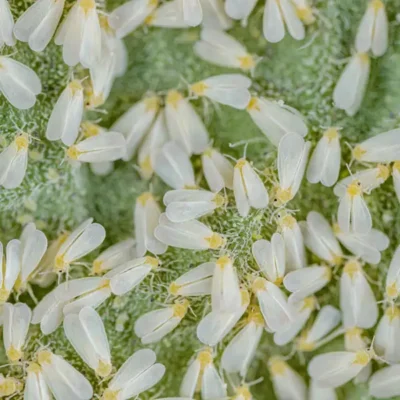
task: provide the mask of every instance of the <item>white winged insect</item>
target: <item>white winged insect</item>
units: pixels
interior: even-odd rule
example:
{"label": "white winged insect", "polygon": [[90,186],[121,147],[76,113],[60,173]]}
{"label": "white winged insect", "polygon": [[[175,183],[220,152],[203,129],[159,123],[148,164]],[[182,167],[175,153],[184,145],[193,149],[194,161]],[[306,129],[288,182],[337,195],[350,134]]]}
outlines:
{"label": "white winged insect", "polygon": [[286,271],[286,265],[285,244],[282,236],[278,233],[274,233],[271,238],[271,241],[260,239],[253,243],[252,248],[252,253],[259,267],[268,280],[279,286],[281,285]]}
{"label": "white winged insect", "polygon": [[300,351],[306,352],[314,350],[324,344],[329,340],[329,336],[327,336],[334,328],[338,326],[341,320],[341,315],[340,311],[333,307],[328,305],[321,308],[311,328],[304,330],[296,341],[296,348]]}
{"label": "white winged insect", "polygon": [[40,365],[34,362],[30,362],[26,370],[27,371],[27,375],[25,383],[24,396],[24,400],[51,400],[52,397],[49,388],[46,383]]}
{"label": "white winged insect", "polygon": [[0,56],[0,91],[10,104],[16,108],[23,110],[28,109],[34,106],[36,102],[36,97],[41,93],[42,89],[41,81],[35,72],[27,66],[6,56]]}
{"label": "white winged insect", "polygon": [[372,228],[372,218],[367,205],[363,197],[364,188],[359,180],[355,179],[348,183],[344,193],[340,196],[340,200],[337,215],[338,224],[341,230],[346,233],[350,232],[358,234],[368,234]]}
{"label": "white winged insect", "polygon": [[400,309],[394,305],[389,305],[384,314],[381,318],[376,329],[373,343],[376,354],[389,363],[396,363],[400,362],[400,345],[397,339],[400,334]]}
{"label": "white winged insect", "polygon": [[126,400],[135,397],[154,386],[161,380],[165,373],[165,366],[156,362],[156,354],[151,349],[141,349],[127,359],[110,382],[101,399],[104,400]]}
{"label": "white winged insect", "polygon": [[193,94],[200,97],[206,97],[211,100],[221,104],[230,106],[236,109],[245,109],[250,101],[251,97],[249,90],[248,90],[252,84],[251,79],[246,76],[239,74],[225,74],[223,75],[218,75],[207,78],[190,86],[190,89]]}
{"label": "white winged insect", "polygon": [[386,285],[385,291],[388,298],[393,301],[397,298],[400,292],[400,246],[398,246],[394,253],[387,273],[385,287]]}
{"label": "white winged insect", "polygon": [[247,25],[247,20],[254,8],[258,0],[249,0],[244,2],[240,0],[225,0],[225,10],[228,16],[236,20],[242,20],[244,25]]}
{"label": "white winged insect", "polygon": [[388,21],[384,3],[380,0],[371,0],[368,5],[367,9],[359,25],[356,37],[355,46],[357,51],[366,53],[370,50],[374,56],[378,57],[383,55],[386,51],[388,47]]}
{"label": "white winged insect", "polygon": [[41,52],[47,47],[57,28],[63,12],[65,0],[38,0],[21,15],[16,22],[14,28],[14,35],[19,41],[26,42],[33,51]]}
{"label": "white winged insect", "polygon": [[280,206],[285,204],[294,198],[300,187],[306,167],[311,144],[310,142],[304,142],[303,137],[296,133],[288,133],[280,140],[278,148],[278,171],[279,183],[275,189],[276,192],[273,205]]}
{"label": "white winged insect", "polygon": [[283,104],[269,100],[263,97],[252,97],[247,107],[247,111],[255,124],[257,125],[266,137],[270,140],[273,145],[278,146],[281,140],[286,134],[295,132],[304,138],[308,134],[308,129],[303,117],[298,111],[293,108]]}
{"label": "white winged insect", "polygon": [[150,96],[136,103],[125,112],[112,126],[110,130],[122,133],[125,136],[127,145],[127,151],[124,160],[127,161],[132,158],[139,144],[145,135],[149,130],[156,117],[160,104],[160,99],[156,96]]}
{"label": "white winged insect", "polygon": [[278,215],[278,224],[279,230],[283,237],[285,243],[286,255],[286,270],[289,271],[305,267],[306,265],[306,260],[303,236],[300,227],[295,218],[291,215],[285,212],[280,212]]}
{"label": "white winged insect", "polygon": [[[145,19],[145,23],[150,26],[160,27],[167,28],[185,28],[189,27],[185,20],[182,12],[181,5],[182,7],[181,0],[174,0],[162,4],[156,9]],[[186,0],[183,4],[187,4]]]}
{"label": "white winged insect", "polygon": [[63,59],[66,64],[70,66],[75,66],[80,62],[84,68],[92,68],[101,60],[101,32],[100,23],[95,0],[78,0],[70,10],[67,16],[62,23],[55,37],[55,44],[63,46]]}
{"label": "white winged insect", "polygon": [[304,326],[310,317],[312,313],[316,307],[316,301],[315,297],[309,297],[293,305],[293,321],[283,330],[278,331],[274,335],[274,343],[279,346],[283,346],[291,342],[298,334]]}
{"label": "white winged insect", "polygon": [[169,293],[174,296],[180,296],[187,297],[196,296],[211,295],[212,291],[212,280],[214,273],[216,265],[214,262],[207,262],[200,265],[190,270],[182,275],[177,279],[170,284],[169,289]]}
{"label": "white winged insect", "polygon": [[146,192],[137,197],[134,212],[135,240],[136,238],[136,252],[137,256],[141,257],[145,255],[147,251],[148,251],[154,254],[162,254],[166,251],[167,246],[156,238],[154,233],[157,226],[158,226],[161,210],[158,204],[150,192]]}
{"label": "white winged insect", "polygon": [[135,243],[133,239],[127,239],[113,245],[109,247],[100,254],[93,262],[93,266],[92,273],[96,275],[104,272],[108,270],[113,269],[134,258],[135,254],[134,247]]}
{"label": "white winged insect", "polygon": [[92,398],[93,392],[92,386],[86,378],[78,371],[61,357],[47,350],[38,351],[37,358],[38,362],[45,381],[50,390],[56,399],[65,399],[88,400]]}
{"label": "white winged insect", "polygon": [[227,395],[226,385],[220,376],[213,362],[213,356],[212,351],[209,347],[199,352],[195,360],[191,362],[183,378],[179,392],[182,397],[194,398],[195,393],[201,391],[201,397],[204,399],[214,399],[225,398]]}
{"label": "white winged insect", "polygon": [[168,185],[175,189],[192,189],[196,188],[195,178],[193,168],[188,155],[182,146],[182,145],[176,142],[170,141],[163,145],[163,146],[157,153],[155,157],[155,163],[154,168],[157,175]]}
{"label": "white winged insect", "polygon": [[0,47],[3,47],[5,43],[8,46],[14,46],[16,42],[13,32],[14,25],[14,21],[13,16],[11,12],[8,0],[0,0],[0,11],[1,19],[0,42]]}
{"label": "white winged insect", "polygon": [[95,371],[98,376],[103,377],[107,377],[111,372],[112,368],[110,350],[105,328],[102,320],[98,313],[91,307],[83,307],[78,314],[70,314],[65,317],[64,322],[64,331],[67,338],[77,352],[87,365]]}
{"label": "white winged insect", "polygon": [[343,316],[343,324],[345,328],[358,327],[367,329],[374,326],[378,317],[378,308],[376,302],[375,296],[366,278],[361,265],[357,260],[353,259],[348,261],[344,267],[340,282],[340,305]]}
{"label": "white winged insect", "polygon": [[292,306],[288,304],[287,297],[281,289],[272,283],[263,278],[256,278],[252,285],[252,289],[258,300],[259,306],[267,327],[270,331],[275,332],[285,330],[294,320],[294,311]]}
{"label": "white winged insect", "polygon": [[335,236],[335,232],[331,227],[329,223],[320,213],[313,211],[308,213],[306,221],[300,223],[302,233],[306,247],[314,254],[331,265],[338,265],[341,263],[343,255],[341,248]]}
{"label": "white winged insect", "polygon": [[295,5],[289,0],[267,0],[265,6],[263,22],[263,33],[266,40],[272,43],[276,43],[280,41],[284,38],[286,29],[295,40],[302,40],[305,36],[305,29],[303,23],[297,13]]}
{"label": "white winged insect", "polygon": [[84,100],[83,87],[80,81],[76,80],[72,80],[63,91],[57,101],[54,107],[48,122],[46,132],[46,138],[51,141],[60,140],[67,146],[71,146],[76,140],[78,136],[84,108]]}
{"label": "white winged insect", "polygon": [[159,224],[156,228],[154,233],[156,238],[167,245],[174,247],[196,250],[217,249],[221,247],[225,244],[225,239],[219,234],[213,231],[204,224],[196,220],[176,223],[170,221],[164,213],[160,217]]}
{"label": "white winged insect", "polygon": [[288,273],[283,280],[283,284],[288,291],[292,293],[289,297],[289,303],[294,304],[313,294],[314,294],[326,286],[332,280],[332,273],[331,268],[327,266],[312,265],[307,267],[295,270]]}
{"label": "white winged insect", "polygon": [[256,65],[256,60],[247,50],[244,46],[233,37],[222,31],[210,29],[203,29],[200,36],[200,40],[194,46],[194,52],[201,58],[206,61],[220,66],[234,68],[239,68],[244,71],[248,71],[254,69]]}
{"label": "white winged insect", "polygon": [[189,307],[189,302],[185,299],[176,301],[173,305],[148,312],[137,319],[134,326],[134,332],[141,340],[142,344],[146,344],[158,342],[175,329],[185,316]]}
{"label": "white winged insect", "polygon": [[131,0],[126,2],[112,11],[109,17],[109,24],[115,30],[117,38],[123,38],[133,31],[145,22],[145,21],[158,6],[158,0]]}
{"label": "white winged insect", "polygon": [[308,372],[310,376],[318,385],[329,388],[335,388],[343,385],[357,376],[370,362],[372,358],[372,353],[367,350],[360,350],[355,352],[349,351],[330,352],[318,355],[313,358],[308,365]]}
{"label": "white winged insect", "polygon": [[400,364],[388,366],[377,371],[372,375],[369,381],[369,395],[379,399],[383,398],[387,398],[396,397],[400,395]]}
{"label": "white winged insect", "polygon": [[302,377],[281,358],[275,356],[270,358],[268,362],[268,368],[272,382],[275,394],[278,400],[285,400],[289,399],[296,400],[306,400],[307,392],[307,387]]}
{"label": "white winged insect", "polygon": [[0,268],[0,304],[7,301],[20,273],[21,269],[21,243],[18,239],[13,239],[7,243],[6,250],[6,256],[4,261],[3,246],[0,242],[0,264],[3,268]]}
{"label": "white winged insect", "polygon": [[118,296],[125,294],[141,283],[151,272],[156,270],[159,266],[159,261],[155,258],[148,256],[140,258],[127,261],[109,271],[104,277],[105,279],[109,279],[109,286],[112,293]]}
{"label": "white winged insect", "polygon": [[21,185],[26,173],[28,162],[29,134],[24,133],[20,133],[15,138],[0,154],[0,185],[7,189],[13,189]]}
{"label": "white winged insect", "polygon": [[374,264],[378,264],[381,259],[381,252],[387,249],[389,245],[389,238],[382,232],[373,228],[368,234],[357,234],[352,232],[346,233],[341,230],[338,224],[334,224],[334,231],[341,244],[357,257],[367,263]]}
{"label": "white winged insect", "polygon": [[202,25],[205,29],[224,30],[230,29],[233,25],[233,21],[229,18],[225,12],[223,0],[197,0],[201,2],[203,16]]}
{"label": "white winged insect", "polygon": [[353,155],[354,159],[360,162],[368,162],[385,163],[394,162],[400,159],[400,129],[395,129],[378,134],[356,145],[353,151]]}
{"label": "white winged insect", "polygon": [[166,207],[166,215],[170,221],[177,223],[199,218],[205,215],[212,214],[217,208],[222,207],[226,204],[226,200],[224,196],[203,190],[179,189],[181,190],[173,190],[166,193],[163,200]]}
{"label": "white winged insect", "polygon": [[254,356],[264,330],[264,320],[258,306],[249,306],[249,310],[245,325],[234,337],[225,348],[222,356],[221,363],[222,368],[229,373],[237,372],[243,377],[245,377],[249,366]]}
{"label": "white winged insect", "polygon": [[201,157],[203,170],[204,175],[208,185],[212,191],[216,193],[224,189],[224,188],[233,189],[233,182],[234,168],[230,162],[220,153],[216,149],[209,148],[203,153]]}
{"label": "white winged insect", "polygon": [[320,182],[325,186],[330,187],[334,185],[338,178],[340,169],[341,159],[340,136],[337,128],[328,128],[324,133],[311,156],[307,171],[307,180],[311,183],[316,183]]}
{"label": "white winged insect", "polygon": [[5,303],[3,309],[3,338],[4,346],[8,359],[12,362],[20,361],[23,357],[23,351],[30,324],[32,313],[30,309],[26,304],[22,303],[13,304]]}
{"label": "white winged insect", "polygon": [[345,111],[347,115],[354,116],[358,111],[360,107],[367,87],[370,70],[370,57],[365,53],[357,53],[352,57],[342,73],[335,87],[333,95],[333,99],[336,107]]}
{"label": "white winged insect", "polygon": [[247,217],[251,207],[258,209],[262,209],[267,207],[269,202],[269,195],[261,179],[246,159],[242,158],[236,164],[234,168],[233,187],[236,204],[239,214],[243,217]]}
{"label": "white winged insect", "polygon": [[55,271],[61,273],[67,271],[70,265],[77,261],[101,245],[105,238],[105,230],[103,226],[97,223],[93,223],[93,218],[89,218],[79,225],[65,240],[60,247],[55,257],[54,267]]}
{"label": "white winged insect", "polygon": [[206,128],[200,117],[187,99],[185,99],[181,93],[175,90],[170,90],[166,98],[165,114],[167,127],[172,139],[180,143],[189,155],[193,154],[199,154],[205,150],[208,146],[209,136]]}

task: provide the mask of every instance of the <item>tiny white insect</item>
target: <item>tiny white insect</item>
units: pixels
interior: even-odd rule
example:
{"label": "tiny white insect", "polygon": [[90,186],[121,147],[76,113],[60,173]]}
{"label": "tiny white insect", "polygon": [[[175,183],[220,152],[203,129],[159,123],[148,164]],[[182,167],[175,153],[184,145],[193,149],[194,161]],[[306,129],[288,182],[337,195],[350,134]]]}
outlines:
{"label": "tiny white insect", "polygon": [[134,212],[134,221],[136,245],[136,253],[139,258],[145,255],[147,251],[154,254],[162,254],[166,251],[167,246],[156,238],[154,233],[157,226],[158,226],[161,210],[158,204],[152,194],[148,192],[146,192],[137,197]]}
{"label": "tiny white insect", "polygon": [[116,59],[112,52],[103,56],[100,59],[96,64],[89,69],[90,77],[90,81],[89,90],[86,91],[86,109],[94,109],[104,104],[109,95],[115,79]]}
{"label": "tiny white insect", "polygon": [[305,36],[305,29],[303,23],[297,13],[295,5],[289,0],[267,0],[265,6],[263,22],[263,33],[266,40],[273,43],[277,43],[283,39],[285,35],[285,26],[292,37],[296,40],[302,40]]}
{"label": "tiny white insect", "polygon": [[21,271],[21,243],[18,239],[13,239],[7,243],[6,250],[6,256],[4,261],[3,246],[0,241],[0,265],[2,265],[2,268],[0,268],[0,304],[7,301]]}
{"label": "tiny white insect", "polygon": [[138,153],[138,159],[139,171],[143,179],[148,180],[153,176],[156,159],[156,155],[169,138],[165,117],[165,113],[163,109],[161,109],[154,123],[140,146]]}
{"label": "tiny white insect", "polygon": [[154,233],[156,238],[163,243],[173,247],[190,249],[195,250],[217,249],[225,245],[225,239],[219,234],[214,232],[204,224],[196,220],[193,220],[180,223],[174,223],[169,220],[165,214],[160,215],[159,225],[156,228]]}
{"label": "tiny white insect", "polygon": [[36,228],[35,223],[30,223],[25,226],[20,238],[21,244],[21,270],[18,278],[15,284],[15,289],[21,292],[26,290],[30,281],[38,271],[38,266],[44,255],[47,249],[47,239],[44,233]]}
{"label": "tiny white insect", "polygon": [[372,218],[367,205],[363,197],[364,188],[359,180],[353,178],[347,185],[344,192],[341,195],[337,215],[338,224],[341,231],[348,233],[350,232],[363,235],[368,234],[372,228]]}
{"label": "tiny white insect", "polygon": [[155,163],[154,168],[157,175],[168,185],[175,189],[192,189],[196,188],[195,178],[193,168],[188,155],[181,144],[172,141],[166,143],[157,153],[155,157]]}
{"label": "tiny white insect", "polygon": [[382,232],[373,228],[368,234],[357,234],[350,232],[348,233],[342,232],[338,224],[334,224],[334,231],[341,244],[357,257],[367,263],[374,264],[378,264],[381,259],[381,252],[387,249],[389,245],[389,238]]}
{"label": "tiny white insect", "polygon": [[360,162],[368,162],[387,163],[396,161],[400,159],[400,129],[394,129],[389,131],[381,133],[370,138],[357,145],[353,150],[353,155],[354,159]]}
{"label": "tiny white insect", "polygon": [[288,399],[299,400],[306,400],[307,392],[307,388],[303,378],[282,359],[276,356],[269,358],[268,364],[268,368],[272,382],[275,394],[278,400],[284,400]]}
{"label": "tiny white insect", "polygon": [[337,128],[328,128],[324,133],[311,156],[307,171],[307,180],[311,183],[316,183],[320,182],[325,186],[330,187],[334,185],[338,179],[340,168],[341,159],[340,136]]}
{"label": "tiny white insect", "polygon": [[189,155],[202,153],[208,147],[209,136],[206,128],[200,117],[187,99],[185,99],[181,93],[175,90],[169,91],[166,99],[165,114],[168,131],[172,139],[180,143]]}
{"label": "tiny white insect", "polygon": [[303,117],[298,111],[291,107],[267,99],[263,97],[252,97],[247,107],[247,111],[255,124],[257,125],[266,137],[270,140],[273,145],[278,146],[281,140],[286,134],[295,132],[301,136],[305,137],[308,133],[308,129]]}
{"label": "tiny white insect", "polygon": [[29,136],[25,133],[20,133],[15,138],[0,154],[0,185],[7,189],[13,189],[21,185],[26,173],[28,161]]}
{"label": "tiny white insect", "polygon": [[217,208],[222,207],[226,204],[226,200],[224,196],[203,190],[179,189],[181,190],[176,190],[168,191],[164,196],[163,201],[166,208],[166,215],[171,222],[175,222],[177,223],[199,218],[205,215],[212,214]]}
{"label": "tiny white insect", "polygon": [[359,25],[356,37],[355,46],[357,51],[366,53],[370,50],[375,57],[381,56],[386,52],[388,45],[388,22],[384,4],[381,0],[371,0],[368,5],[367,9]]}
{"label": "tiny white insect", "polygon": [[84,108],[84,100],[83,87],[80,81],[76,80],[72,80],[63,91],[55,104],[49,120],[46,131],[46,138],[51,141],[60,140],[67,146],[71,146],[76,140],[78,136]]}
{"label": "tiny white insect", "polygon": [[102,400],[126,400],[135,397],[154,386],[161,380],[165,373],[165,366],[156,362],[156,354],[151,349],[141,349],[128,358],[118,371],[109,384],[102,397]]}
{"label": "tiny white insect", "polygon": [[137,319],[134,326],[134,332],[141,340],[142,344],[148,344],[158,342],[176,328],[185,316],[189,307],[189,301],[185,299],[183,300],[179,300],[170,306],[148,312]]}
{"label": "tiny white insect", "polygon": [[305,267],[306,265],[306,260],[303,236],[300,227],[295,218],[291,215],[285,212],[281,211],[278,215],[278,219],[277,221],[279,229],[283,237],[285,243],[286,255],[286,270],[289,271]]}
{"label": "tiny white insect", "polygon": [[206,61],[220,66],[234,68],[239,68],[245,71],[253,70],[256,65],[256,59],[247,51],[246,47],[239,42],[233,37],[226,33],[220,30],[207,29],[203,29],[200,36],[200,40],[194,46],[194,52],[201,58]]}
{"label": "tiny white insect", "polygon": [[370,362],[372,358],[372,353],[366,350],[360,350],[356,352],[347,351],[331,352],[318,355],[313,358],[308,365],[308,372],[310,376],[318,385],[329,388],[335,388],[341,386],[357,376]]}
{"label": "tiny white insect", "polygon": [[54,268],[58,273],[67,271],[70,265],[86,255],[101,245],[105,238],[106,233],[104,227],[97,223],[93,223],[93,218],[89,218],[79,225],[65,240],[60,247],[55,257]]}
{"label": "tiny white insect", "polygon": [[160,104],[160,100],[156,95],[151,97],[148,97],[136,103],[123,114],[112,126],[110,130],[122,133],[125,136],[127,144],[127,153],[124,159],[126,161],[132,158],[139,144],[145,135],[149,130],[158,112]]}
{"label": "tiny white insect", "polygon": [[333,93],[333,99],[336,107],[345,111],[347,115],[354,116],[358,111],[360,107],[367,87],[370,70],[370,57],[365,53],[357,53],[352,57],[340,76]]}
{"label": "tiny white insect", "polygon": [[376,324],[378,316],[378,308],[376,302],[375,296],[365,276],[361,265],[357,260],[353,259],[348,261],[344,267],[340,282],[340,306],[343,316],[343,324],[345,328],[358,327],[368,329],[372,327]]}
{"label": "tiny white insect", "polygon": [[319,212],[312,211],[307,214],[307,220],[300,222],[301,231],[303,236],[306,247],[317,256],[331,265],[338,265],[341,263],[343,255],[341,248],[335,236],[336,231],[332,229],[329,223]]}
{"label": "tiny white insect", "polygon": [[32,313],[30,309],[26,304],[22,303],[13,304],[5,303],[3,309],[3,342],[7,357],[12,362],[20,361],[23,357],[23,351],[30,324]]}
{"label": "tiny white insect", "polygon": [[134,258],[136,254],[134,248],[135,243],[133,239],[127,239],[113,245],[109,247],[98,256],[93,262],[92,273],[96,275],[99,274],[99,275],[108,270],[113,269]]}
{"label": "tiny white insect", "polygon": [[322,345],[326,343],[327,336],[334,328],[338,326],[341,320],[341,315],[340,311],[333,307],[328,305],[321,308],[311,328],[304,330],[296,341],[296,348],[300,351],[306,352],[315,350]]}
{"label": "tiny white insect", "polygon": [[84,68],[89,68],[94,67],[100,61],[101,55],[101,32],[100,23],[95,0],[78,0],[76,4],[72,7],[67,16],[62,23],[55,37],[55,44],[63,46],[63,59],[66,64],[70,66],[75,66],[80,62]]}
{"label": "tiny white insect", "polygon": [[245,377],[249,366],[255,354],[264,329],[264,320],[258,306],[253,305],[249,307],[248,315],[246,319],[246,324],[234,337],[225,348],[222,355],[221,364],[223,369],[229,373],[240,373],[241,377]]}
{"label": "tiny white insect", "polygon": [[258,300],[259,306],[267,327],[269,331],[274,332],[281,331],[287,329],[294,320],[294,312],[292,306],[288,305],[287,297],[281,289],[272,283],[263,278],[256,278],[252,285],[252,289]]}
{"label": "tiny white insect", "polygon": [[26,370],[27,371],[27,375],[25,383],[24,400],[51,400],[51,394],[49,388],[46,383],[40,365],[34,362],[30,362]]}
{"label": "tiny white insect", "polygon": [[259,267],[269,281],[279,286],[281,285],[286,271],[286,265],[285,244],[282,236],[278,233],[274,233],[269,241],[262,239],[253,243],[252,248],[252,253]]}
{"label": "tiny white insect", "polygon": [[195,360],[191,362],[183,378],[180,388],[180,396],[190,398],[194,398],[195,393],[201,391],[201,397],[204,399],[225,398],[227,395],[226,385],[220,376],[213,362],[213,356],[212,351],[209,347],[199,352]]}
{"label": "tiny white insect", "polygon": [[87,379],[78,371],[65,360],[61,357],[47,350],[38,351],[37,358],[38,362],[45,381],[50,390],[56,399],[65,400],[69,399],[88,400],[92,398],[93,394],[93,390],[91,385]]}
{"label": "tiny white insect", "polygon": [[316,297],[309,297],[292,306],[293,312],[293,322],[290,323],[286,329],[278,331],[274,335],[274,343],[279,346],[283,346],[287,344],[293,340],[298,334],[304,326],[310,317],[312,312],[316,307]]}
{"label": "tiny white insect", "polygon": [[243,217],[247,217],[251,207],[258,209],[262,209],[267,207],[269,202],[269,195],[261,179],[246,159],[242,158],[236,164],[234,168],[233,187],[236,204],[239,214]]}
{"label": "tiny white insect", "polygon": [[225,12],[223,0],[199,0],[201,4],[203,16],[202,25],[205,29],[224,30],[230,29],[233,26],[233,22],[228,16]]}
{"label": "tiny white insect", "polygon": [[224,188],[233,189],[233,182],[234,168],[230,162],[220,153],[216,149],[209,148],[203,153],[201,157],[203,170],[204,175],[208,185],[212,191],[216,193],[224,189]]}
{"label": "tiny white insect", "polygon": [[186,297],[195,296],[211,295],[212,291],[212,280],[214,273],[216,265],[214,262],[207,262],[200,265],[190,270],[182,275],[177,279],[170,284],[169,289],[169,293],[174,296],[182,296]]}
{"label": "tiny white insect", "polygon": [[0,91],[10,104],[18,109],[25,110],[33,107],[37,101],[36,97],[41,93],[42,89],[41,81],[35,72],[27,66],[7,56],[0,56]]}
{"label": "tiny white insect", "polygon": [[369,381],[369,394],[374,397],[379,399],[384,398],[396,397],[400,395],[400,364],[388,366],[379,370],[374,373]]}
{"label": "tiny white insect", "polygon": [[258,0],[249,0],[245,2],[238,0],[225,0],[225,9],[228,16],[236,20],[242,20],[244,25],[247,26],[247,20],[254,8]]}
{"label": "tiny white insect", "polygon": [[251,97],[249,90],[248,90],[252,84],[252,80],[242,74],[226,74],[209,77],[190,86],[190,89],[193,94],[200,97],[206,97],[215,102],[230,106],[237,109],[245,109],[250,101]]}
{"label": "tiny white insect", "polygon": [[[169,28],[186,28],[189,26],[185,21],[184,16],[182,12],[182,7],[181,0],[174,0],[162,4],[149,15],[144,21],[147,25],[156,27]],[[184,6],[187,2],[183,2]],[[199,15],[193,14],[197,17]]]}
{"label": "tiny white insect", "polygon": [[337,400],[337,396],[336,392],[334,388],[328,388],[320,386],[313,380],[310,381],[309,394],[309,400]]}
{"label": "tiny white insect", "polygon": [[387,297],[391,300],[395,300],[398,296],[400,292],[400,246],[398,246],[393,254],[391,262],[387,273],[385,287],[386,285],[385,292]]}
{"label": "tiny white insect", "polygon": [[284,285],[287,290],[292,293],[289,297],[289,303],[294,304],[317,292],[326,286],[332,280],[332,272],[330,267],[325,266],[311,265],[311,266],[295,270],[288,273],[283,280]]}
{"label": "tiny white insect", "polygon": [[115,30],[117,38],[123,38],[143,24],[148,16],[158,7],[158,0],[132,0],[126,2],[112,11],[109,17],[109,24]]}
{"label": "tiny white insect", "polygon": [[14,35],[13,36],[14,20],[10,8],[8,0],[0,0],[0,9],[1,21],[0,42],[0,47],[3,47],[5,43],[8,46],[14,46],[16,42]]}
{"label": "tiny white insect", "polygon": [[54,34],[60,21],[63,12],[65,0],[38,0],[21,15],[16,22],[14,28],[14,35],[19,41],[26,42],[33,51],[41,52],[46,48]]}
{"label": "tiny white insect", "polygon": [[389,305],[379,322],[375,332],[374,342],[374,350],[378,356],[390,363],[396,363],[400,362],[400,346],[396,338],[400,335],[400,308],[393,305]]}
{"label": "tiny white insect", "polygon": [[105,279],[109,279],[109,285],[112,293],[119,296],[127,293],[141,283],[150,273],[158,268],[159,264],[158,260],[152,257],[147,256],[145,257],[139,258],[128,261],[110,270],[104,277]]}

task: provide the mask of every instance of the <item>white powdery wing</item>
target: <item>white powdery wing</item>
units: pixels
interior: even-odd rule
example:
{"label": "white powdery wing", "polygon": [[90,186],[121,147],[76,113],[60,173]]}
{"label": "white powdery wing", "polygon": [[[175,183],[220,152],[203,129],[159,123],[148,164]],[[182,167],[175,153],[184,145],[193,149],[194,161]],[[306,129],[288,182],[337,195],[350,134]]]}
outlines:
{"label": "white powdery wing", "polygon": [[203,17],[203,13],[201,5],[200,0],[180,0],[182,4],[183,18],[186,24],[192,27],[194,27],[200,25],[202,21]]}
{"label": "white powdery wing", "polygon": [[189,366],[184,376],[180,387],[179,394],[184,397],[193,398],[196,388],[201,369],[201,365],[198,360],[194,360]]}
{"label": "white powdery wing", "polygon": [[321,308],[314,323],[311,328],[308,332],[307,337],[308,341],[315,343],[323,338],[330,332],[340,323],[341,319],[341,314],[339,310],[329,305],[328,305]]}
{"label": "white powdery wing", "polygon": [[284,228],[282,234],[285,242],[286,254],[286,270],[292,270],[305,267],[306,265],[305,251],[302,233],[299,226],[296,222],[292,228]]}
{"label": "white powdery wing", "polygon": [[366,234],[370,232],[372,228],[372,218],[369,210],[362,196],[358,194],[358,196],[353,197],[351,212],[351,230],[356,233],[361,234]]}
{"label": "white powdery wing", "polygon": [[140,339],[150,334],[156,330],[162,328],[163,325],[174,316],[174,312],[172,307],[166,307],[161,309],[151,311],[143,315],[136,320],[134,328],[135,333]]}
{"label": "white powdery wing", "polygon": [[233,188],[236,205],[239,213],[242,217],[246,217],[250,210],[250,204],[247,196],[246,189],[242,173],[242,169],[239,167],[235,167],[234,169],[233,184]]}
{"label": "white powdery wing", "polygon": [[174,0],[167,3],[162,4],[151,14],[150,19],[147,23],[152,26],[168,28],[187,28],[188,24],[185,22],[184,17],[182,11],[182,7],[181,0]]}
{"label": "white powdery wing", "polygon": [[17,350],[21,350],[24,345],[27,334],[29,329],[32,313],[30,309],[27,305],[23,303],[19,303],[12,305],[9,303],[5,303],[3,310],[4,316],[3,327],[3,338],[5,347],[7,351],[11,345]]}
{"label": "white powdery wing", "polygon": [[21,243],[18,239],[14,239],[9,241],[6,247],[5,273],[3,282],[3,286],[6,290],[11,291],[16,281],[21,269],[21,263],[20,259],[21,255]]}
{"label": "white powdery wing", "polygon": [[380,320],[375,332],[374,343],[374,349],[376,353],[389,363],[398,363],[400,360],[400,344],[397,338],[400,333],[400,320],[397,308],[390,306]]}
{"label": "white powdery wing", "polygon": [[374,30],[374,34],[371,48],[374,55],[378,57],[383,55],[386,51],[388,47],[388,21],[384,5],[382,3],[382,7],[379,8],[376,15]]}
{"label": "white powdery wing", "polygon": [[245,1],[239,0],[226,0],[225,5],[225,10],[228,16],[234,19],[238,20],[242,20],[247,19],[253,10],[258,0],[249,0]]}
{"label": "white powdery wing", "polygon": [[337,396],[335,390],[336,389],[318,386],[318,384],[313,380],[312,379],[310,383],[309,394],[309,400],[337,400]]}
{"label": "white powdery wing", "polygon": [[392,365],[379,370],[373,374],[369,382],[369,395],[379,398],[387,398],[400,395],[400,365]]}
{"label": "white powdery wing", "polygon": [[0,0],[0,12],[1,16],[0,37],[0,45],[1,47],[5,44],[9,46],[14,46],[16,41],[15,40],[13,33],[14,22],[12,13],[11,12],[8,0]]}
{"label": "white powdery wing", "polygon": [[[7,170],[7,174],[4,179],[2,183],[3,187],[7,189],[13,189],[21,185],[26,173],[28,161],[28,153],[27,149],[23,149],[25,150],[20,150],[16,153],[9,166]],[[11,146],[15,146],[13,143]]]}
{"label": "white powdery wing", "polygon": [[229,332],[233,327],[239,318],[232,312],[212,311],[204,317],[200,322],[197,327],[197,336],[200,341],[205,344],[210,346],[214,346],[222,340]]}
{"label": "white powdery wing", "polygon": [[284,23],[283,16],[280,9],[278,0],[267,0],[265,7],[263,21],[263,33],[266,40],[273,43],[277,43],[283,39],[285,35],[285,27]]}
{"label": "white powdery wing", "polygon": [[202,380],[201,389],[202,399],[206,400],[226,398],[227,395],[226,386],[225,384],[219,375],[214,365],[209,363],[205,368],[203,372],[203,376]]}
{"label": "white powdery wing", "polygon": [[338,209],[337,218],[338,224],[341,230],[346,233],[351,231],[351,218],[352,204],[353,200],[350,195],[346,193],[340,200],[339,206]]}
{"label": "white powdery wing", "polygon": [[248,201],[251,207],[258,209],[266,208],[268,204],[269,200],[269,196],[267,191],[261,179],[247,161],[242,168],[242,175],[248,198]]}
{"label": "white powdery wing", "polygon": [[97,12],[96,8],[93,8],[86,13],[86,18],[82,34],[79,56],[81,64],[86,68],[92,68],[101,61],[101,34],[100,23]]}
{"label": "white powdery wing", "polygon": [[25,383],[24,400],[51,400],[52,398],[48,387],[44,379],[42,372],[34,372],[28,370],[28,372]]}
{"label": "white powdery wing", "polygon": [[213,29],[222,30],[226,30],[232,28],[233,22],[226,14],[224,8],[224,4],[222,0],[200,0],[202,6],[203,16],[203,21],[202,23],[203,27]]}
{"label": "white powdery wing", "polygon": [[371,49],[374,32],[375,12],[374,7],[369,4],[366,11],[363,16],[358,27],[355,42],[355,47],[358,52],[367,52]]}
{"label": "white powdery wing", "polygon": [[303,24],[300,18],[298,17],[296,8],[293,3],[289,0],[279,0],[279,4],[281,8],[285,21],[288,30],[291,36],[296,40],[300,40],[304,39],[305,35],[305,29]]}
{"label": "white powdery wing", "polygon": [[177,279],[175,280],[175,284],[184,286],[204,279],[213,276],[215,268],[215,262],[207,262],[200,265],[182,275]]}
{"label": "white powdery wing", "polygon": [[360,161],[373,162],[384,162],[382,163],[392,162],[400,159],[400,129],[394,129],[389,131],[381,133],[370,138],[358,145],[366,152],[360,157]]}

